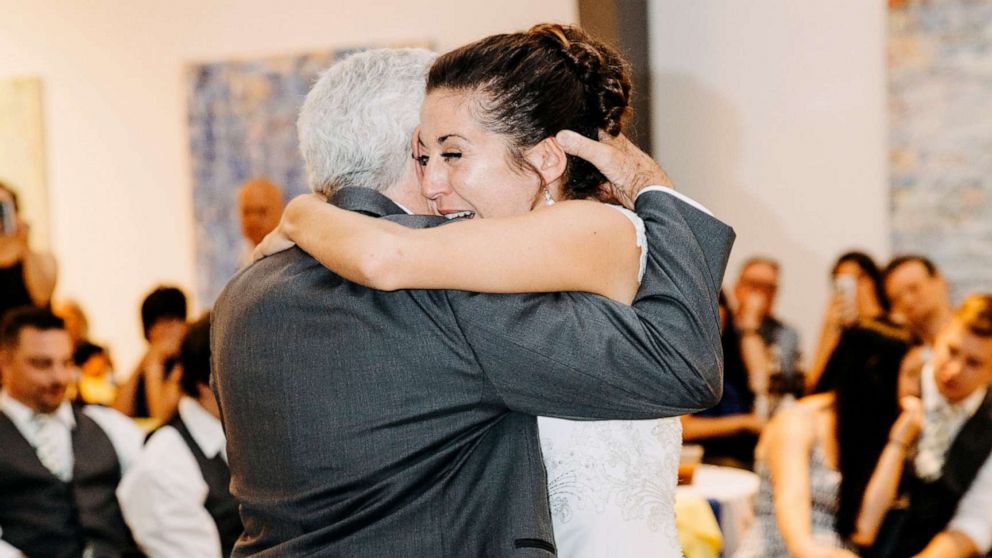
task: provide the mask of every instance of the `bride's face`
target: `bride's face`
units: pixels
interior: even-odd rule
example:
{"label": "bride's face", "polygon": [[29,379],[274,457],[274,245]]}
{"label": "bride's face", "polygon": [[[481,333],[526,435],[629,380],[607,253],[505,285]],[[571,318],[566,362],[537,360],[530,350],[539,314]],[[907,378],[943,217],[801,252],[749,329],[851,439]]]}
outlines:
{"label": "bride's face", "polygon": [[511,162],[506,137],[485,129],[475,116],[473,110],[476,106],[473,93],[441,88],[428,94],[421,109],[421,125],[417,139],[419,161],[424,170],[421,182],[421,193],[439,214],[446,215],[468,212],[479,218],[508,217],[529,212],[534,207],[540,185],[538,174],[516,168]]}

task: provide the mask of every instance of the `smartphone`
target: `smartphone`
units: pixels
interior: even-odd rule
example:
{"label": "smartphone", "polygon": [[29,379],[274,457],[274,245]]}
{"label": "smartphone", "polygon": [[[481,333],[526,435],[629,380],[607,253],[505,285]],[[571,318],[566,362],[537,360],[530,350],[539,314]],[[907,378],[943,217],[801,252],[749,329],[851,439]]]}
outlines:
{"label": "smartphone", "polygon": [[16,216],[12,202],[8,200],[0,200],[0,235],[13,235],[16,231]]}
{"label": "smartphone", "polygon": [[856,296],[857,282],[857,278],[851,275],[838,275],[834,281],[834,288],[837,295],[841,297],[843,308],[842,316],[845,323],[850,324],[856,321],[858,316],[858,310]]}

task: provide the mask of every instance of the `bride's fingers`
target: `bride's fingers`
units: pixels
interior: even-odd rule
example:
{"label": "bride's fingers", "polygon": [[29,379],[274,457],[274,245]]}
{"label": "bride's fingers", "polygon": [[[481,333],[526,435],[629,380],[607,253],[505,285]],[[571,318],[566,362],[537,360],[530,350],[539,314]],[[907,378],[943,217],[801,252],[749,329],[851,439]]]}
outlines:
{"label": "bride's fingers", "polygon": [[281,230],[278,228],[268,234],[254,250],[252,254],[253,262],[271,255],[288,249],[296,245],[293,241],[283,234]]}

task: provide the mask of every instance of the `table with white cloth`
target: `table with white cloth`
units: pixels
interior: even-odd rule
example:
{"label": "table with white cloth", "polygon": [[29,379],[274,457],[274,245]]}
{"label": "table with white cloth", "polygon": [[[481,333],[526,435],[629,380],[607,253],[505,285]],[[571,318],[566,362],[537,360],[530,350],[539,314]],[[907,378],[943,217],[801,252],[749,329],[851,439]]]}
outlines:
{"label": "table with white cloth", "polygon": [[759,476],[752,472],[735,468],[705,465],[699,465],[694,472],[692,484],[679,486],[676,493],[676,498],[704,498],[709,502],[717,519],[723,539],[723,556],[728,557],[733,555],[754,518],[753,501],[759,486]]}

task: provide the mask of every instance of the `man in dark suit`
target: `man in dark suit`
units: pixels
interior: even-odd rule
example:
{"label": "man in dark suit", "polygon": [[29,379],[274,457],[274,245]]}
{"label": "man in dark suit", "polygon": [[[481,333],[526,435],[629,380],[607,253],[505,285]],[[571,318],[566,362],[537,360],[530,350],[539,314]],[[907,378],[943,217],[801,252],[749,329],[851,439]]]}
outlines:
{"label": "man in dark suit", "polygon": [[[216,301],[211,334],[215,382],[226,430],[234,496],[240,501],[245,530],[233,556],[553,556],[555,552],[535,415],[596,419],[643,419],[682,415],[717,403],[722,384],[717,294],[734,235],[730,228],[666,190],[640,194],[636,208],[646,224],[652,262],[632,308],[588,294],[486,295],[452,291],[373,291],[343,280],[296,247],[266,258],[236,276]],[[407,142],[417,123],[429,53],[417,50],[379,50],[358,54],[330,69],[311,90],[300,116],[301,145],[312,186],[340,207],[418,227],[437,225],[441,219],[408,214],[426,212]],[[615,182],[648,176],[663,184],[664,173],[640,151],[591,144],[578,146]]]}

